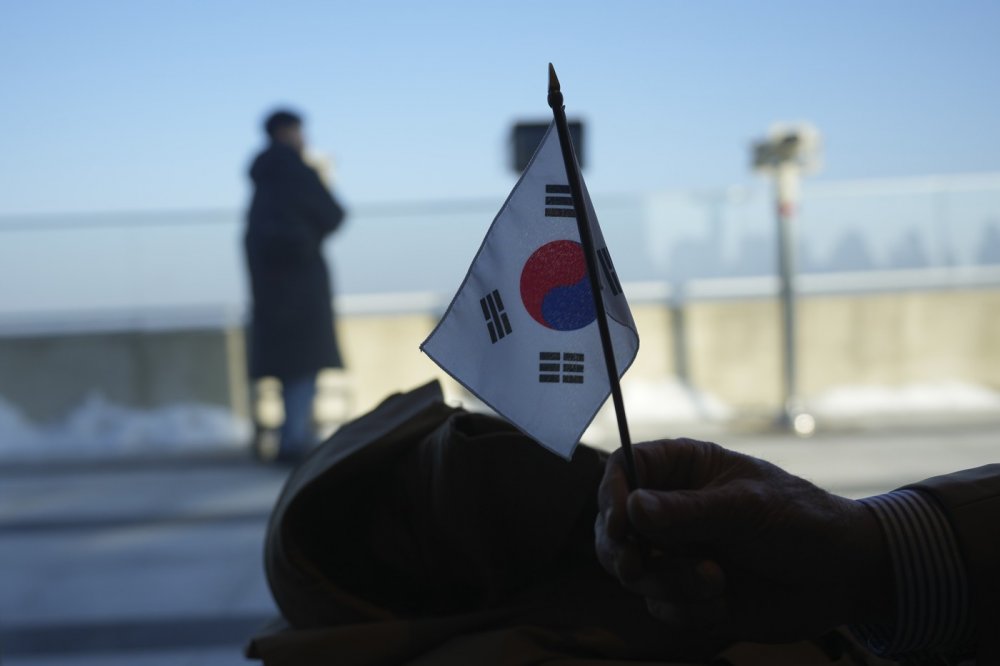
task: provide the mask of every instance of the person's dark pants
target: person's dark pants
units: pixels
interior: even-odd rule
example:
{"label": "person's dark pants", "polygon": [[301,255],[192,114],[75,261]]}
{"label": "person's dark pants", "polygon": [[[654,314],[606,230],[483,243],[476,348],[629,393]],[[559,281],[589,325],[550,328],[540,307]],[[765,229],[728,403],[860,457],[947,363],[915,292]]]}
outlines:
{"label": "person's dark pants", "polygon": [[282,387],[282,397],[284,405],[285,417],[280,429],[280,445],[279,458],[302,457],[317,443],[313,421],[313,406],[316,393],[316,377],[314,373],[285,382]]}

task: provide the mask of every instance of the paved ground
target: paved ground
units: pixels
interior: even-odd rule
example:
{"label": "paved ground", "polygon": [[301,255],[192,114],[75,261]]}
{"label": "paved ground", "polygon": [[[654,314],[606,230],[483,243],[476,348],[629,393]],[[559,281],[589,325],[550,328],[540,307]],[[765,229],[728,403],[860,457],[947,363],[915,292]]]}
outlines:
{"label": "paved ground", "polygon": [[232,459],[44,466],[0,466],[0,653],[3,665],[210,665],[244,664],[240,649],[249,635],[276,613],[263,577],[261,555],[265,522],[286,472]]}
{"label": "paved ground", "polygon": [[[275,614],[261,569],[261,547],[266,518],[286,472],[233,459],[176,460],[0,465],[0,662],[5,666],[163,665],[222,666],[245,663],[240,651],[248,636]],[[771,433],[693,433],[766,458],[839,493],[860,497],[941,472],[1000,460],[1000,421],[957,426],[934,424],[832,430],[807,439]]]}

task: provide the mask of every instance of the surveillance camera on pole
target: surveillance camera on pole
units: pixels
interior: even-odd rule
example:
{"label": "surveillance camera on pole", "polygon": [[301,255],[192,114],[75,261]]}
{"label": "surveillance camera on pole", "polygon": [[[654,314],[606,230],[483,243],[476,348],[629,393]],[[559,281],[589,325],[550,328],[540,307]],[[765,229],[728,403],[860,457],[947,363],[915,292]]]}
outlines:
{"label": "surveillance camera on pole", "polygon": [[796,249],[794,219],[799,199],[799,186],[802,174],[817,172],[821,165],[821,142],[819,133],[813,126],[804,123],[790,124],[773,124],[766,138],[752,145],[753,168],[773,177],[775,184],[780,292],[782,314],[784,401],[778,424],[804,435],[811,434],[815,428],[815,419],[804,411],[797,389],[796,347],[795,284],[796,268],[795,253]]}

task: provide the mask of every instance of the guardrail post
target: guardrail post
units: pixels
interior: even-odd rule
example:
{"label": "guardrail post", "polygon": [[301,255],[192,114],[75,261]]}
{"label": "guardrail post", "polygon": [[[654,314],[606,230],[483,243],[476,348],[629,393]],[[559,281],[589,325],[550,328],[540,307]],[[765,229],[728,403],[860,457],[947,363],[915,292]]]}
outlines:
{"label": "guardrail post", "polygon": [[676,287],[668,297],[667,306],[669,312],[673,363],[675,373],[679,382],[686,386],[690,385],[690,374],[685,316],[685,308],[684,287],[683,283],[677,283]]}

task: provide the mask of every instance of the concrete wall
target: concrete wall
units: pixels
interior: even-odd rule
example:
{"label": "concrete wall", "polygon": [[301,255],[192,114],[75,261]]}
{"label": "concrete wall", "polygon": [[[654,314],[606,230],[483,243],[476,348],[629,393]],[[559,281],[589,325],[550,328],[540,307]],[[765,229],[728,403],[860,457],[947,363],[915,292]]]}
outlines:
{"label": "concrete wall", "polygon": [[121,333],[100,333],[0,338],[0,397],[17,407],[26,417],[37,422],[55,421],[64,417],[91,392],[98,392],[117,403],[139,408],[183,402],[195,402],[234,407],[233,396],[239,389],[231,372],[232,360],[241,353],[229,347],[242,344],[241,335],[209,330]]}
{"label": "concrete wall", "polygon": [[[801,299],[798,311],[798,360],[800,393],[806,398],[840,385],[905,385],[910,383],[956,379],[1000,390],[1000,289],[974,289],[837,296],[817,296]],[[776,407],[781,400],[779,304],[773,299],[691,303],[685,310],[692,382],[735,407]]]}
{"label": "concrete wall", "polygon": [[[806,398],[836,386],[866,384],[896,385],[935,380],[962,380],[1000,390],[1000,288],[837,295],[801,298],[799,309],[799,361],[801,394]],[[0,396],[37,422],[61,419],[91,391],[99,391],[115,402],[142,408],[187,400],[230,407],[243,416],[247,407],[244,339],[240,329],[0,337]],[[735,407],[753,410],[777,408],[781,396],[779,312],[775,299],[696,300],[675,311],[658,304],[633,304],[633,311],[641,336],[640,353],[628,376],[646,379],[677,375]],[[437,317],[426,314],[345,316],[337,323],[349,369],[343,379],[350,393],[349,413],[364,413],[389,393],[405,390],[435,377],[443,379],[449,394],[460,397],[460,389],[417,349],[432,329]]]}
{"label": "concrete wall", "polygon": [[419,351],[419,346],[436,325],[436,318],[425,314],[404,315],[369,315],[339,318],[338,329],[347,367],[346,374],[353,394],[351,410],[356,415],[369,410],[389,394],[410,389],[436,377],[446,384],[446,390],[453,396],[460,393],[456,385],[425,355]]}
{"label": "concrete wall", "polygon": [[[437,316],[419,314],[415,315],[375,315],[344,317],[338,322],[338,330],[348,366],[347,377],[353,390],[352,412],[361,414],[375,405],[389,393],[407,390],[434,378],[440,379],[449,397],[460,398],[464,395],[461,387],[449,377],[419,350],[419,345],[430,333],[437,322]],[[664,337],[664,333],[669,327],[669,314],[666,308],[652,305],[633,306],[633,314],[641,334],[647,330],[651,333],[642,338],[639,355],[629,374],[651,378],[664,376],[673,372],[669,337]]]}

